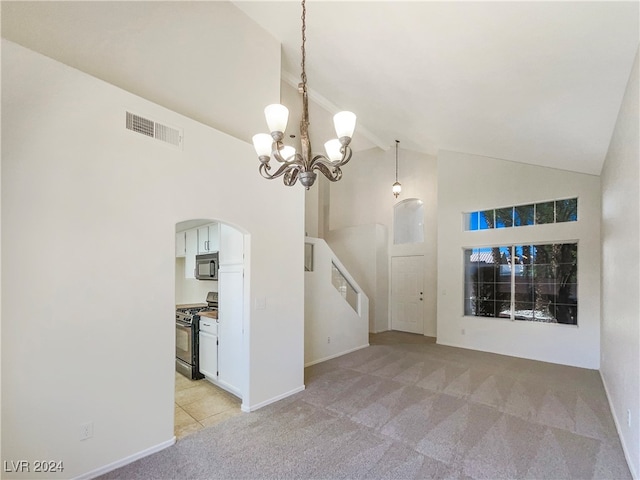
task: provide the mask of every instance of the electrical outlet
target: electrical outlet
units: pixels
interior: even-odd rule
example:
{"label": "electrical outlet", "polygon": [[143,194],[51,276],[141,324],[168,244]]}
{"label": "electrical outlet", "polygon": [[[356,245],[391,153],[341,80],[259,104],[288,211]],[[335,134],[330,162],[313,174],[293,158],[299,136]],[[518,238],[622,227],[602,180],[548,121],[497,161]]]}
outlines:
{"label": "electrical outlet", "polygon": [[461,335],[465,335],[466,334],[466,330],[464,329],[465,328],[461,329]]}
{"label": "electrical outlet", "polygon": [[93,435],[93,422],[88,422],[80,425],[80,440],[85,440],[91,438]]}
{"label": "electrical outlet", "polygon": [[331,341],[330,337],[327,337],[327,343],[330,344],[331,342]]}
{"label": "electrical outlet", "polygon": [[627,421],[628,427],[631,427],[631,411],[629,408],[627,411]]}

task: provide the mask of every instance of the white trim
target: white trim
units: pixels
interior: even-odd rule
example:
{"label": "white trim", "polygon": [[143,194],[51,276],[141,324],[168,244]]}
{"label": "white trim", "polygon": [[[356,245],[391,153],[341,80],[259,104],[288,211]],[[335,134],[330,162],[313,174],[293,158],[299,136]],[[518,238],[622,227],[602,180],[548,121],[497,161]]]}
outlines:
{"label": "white trim", "polygon": [[607,384],[603,375],[602,376],[602,371],[599,370],[600,378],[601,378],[612,415],[616,428],[618,436],[620,440],[627,464],[631,474],[634,480],[639,480],[638,472],[634,472],[633,464],[630,453],[625,442],[625,438],[621,433],[622,429],[615,412]]}
{"label": "white trim", "polygon": [[[472,346],[465,344],[441,341],[436,336],[436,344],[439,345],[463,349],[472,351],[488,353],[499,355],[505,357],[509,357],[540,362],[551,363],[557,365],[561,365],[597,371],[598,367],[590,367],[579,364],[566,362],[557,360],[551,360],[530,356],[524,356],[519,353],[508,353],[498,350],[492,350],[485,348],[480,348],[476,346]],[[548,325],[540,322],[523,322],[523,324]],[[489,318],[493,320],[493,317],[462,317],[465,318]],[[504,318],[499,320],[511,323],[509,319]],[[467,337],[471,336],[469,330],[467,330]]]}
{"label": "white trim", "polygon": [[342,352],[326,357],[316,360],[310,362],[304,365],[305,368],[337,357],[339,357],[353,352],[370,346],[369,342],[367,344],[357,347],[351,349],[346,351]]}
{"label": "white trim", "polygon": [[254,411],[259,409],[272,403],[274,403],[287,397],[305,390],[305,385],[296,388],[292,390],[255,405],[251,406],[247,406],[244,402],[241,406],[241,410],[246,413]]}
{"label": "white trim", "polygon": [[159,444],[124,458],[78,476],[73,480],[89,480],[129,464],[135,461],[153,454],[172,446],[176,443],[176,438],[174,435],[171,439]]}
{"label": "white trim", "polygon": [[205,375],[206,379],[211,383],[225,390],[241,399],[243,398],[242,393],[239,389],[228,383],[220,380],[218,378],[212,377]]}

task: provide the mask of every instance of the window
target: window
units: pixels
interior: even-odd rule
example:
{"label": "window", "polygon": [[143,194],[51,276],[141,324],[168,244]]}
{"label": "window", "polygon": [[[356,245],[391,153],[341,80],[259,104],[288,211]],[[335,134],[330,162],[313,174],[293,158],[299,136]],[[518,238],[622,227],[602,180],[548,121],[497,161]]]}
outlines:
{"label": "window", "polygon": [[418,199],[408,199],[398,203],[394,207],[394,244],[420,243],[424,242],[424,206],[422,201]]}
{"label": "window", "polygon": [[498,208],[468,213],[464,213],[464,228],[468,231],[515,227],[577,221],[577,198],[572,198],[538,203]]}
{"label": "window", "polygon": [[514,206],[514,226],[525,226],[534,224],[535,210],[535,204],[530,204],[528,205]]}
{"label": "window", "polygon": [[518,245],[464,249],[465,282],[464,314],[470,316],[498,317],[521,321],[531,321],[577,325],[577,243]]}

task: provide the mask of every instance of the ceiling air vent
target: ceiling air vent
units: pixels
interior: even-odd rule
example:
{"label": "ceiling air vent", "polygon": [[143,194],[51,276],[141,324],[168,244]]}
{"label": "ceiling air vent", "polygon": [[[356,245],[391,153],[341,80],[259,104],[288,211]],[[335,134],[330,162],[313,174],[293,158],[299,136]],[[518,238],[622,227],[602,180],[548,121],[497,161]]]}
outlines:
{"label": "ceiling air vent", "polygon": [[182,142],[183,134],[182,129],[179,129],[162,124],[127,111],[126,114],[126,127],[127,129],[172,145],[179,148],[182,148]]}

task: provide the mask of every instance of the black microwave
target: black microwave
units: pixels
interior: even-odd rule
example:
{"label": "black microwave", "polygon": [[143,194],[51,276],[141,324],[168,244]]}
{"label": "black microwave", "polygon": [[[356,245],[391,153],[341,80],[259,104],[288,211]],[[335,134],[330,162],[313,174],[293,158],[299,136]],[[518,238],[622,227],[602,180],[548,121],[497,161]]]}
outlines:
{"label": "black microwave", "polygon": [[195,278],[199,280],[218,280],[218,252],[196,255]]}

